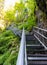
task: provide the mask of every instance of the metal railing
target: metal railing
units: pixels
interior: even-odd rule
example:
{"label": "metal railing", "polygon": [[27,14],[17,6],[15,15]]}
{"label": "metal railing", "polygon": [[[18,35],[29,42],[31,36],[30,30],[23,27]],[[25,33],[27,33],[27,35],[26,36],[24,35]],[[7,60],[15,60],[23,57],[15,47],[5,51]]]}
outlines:
{"label": "metal railing", "polygon": [[8,27],[7,30],[11,30],[14,34],[20,36],[21,38],[22,30],[20,30],[12,25]]}
{"label": "metal railing", "polygon": [[45,29],[40,28],[38,27],[34,27],[34,29],[36,29],[47,32],[47,30]]}
{"label": "metal railing", "polygon": [[[46,29],[38,28],[40,27],[36,27],[33,29],[34,35],[34,36],[43,46],[47,51],[47,45],[44,44],[46,44],[45,41],[46,39],[47,41],[47,37],[42,33],[45,32],[47,33],[47,30]],[[41,31],[41,32],[40,33],[40,31]]]}
{"label": "metal railing", "polygon": [[[22,30],[21,30],[16,27],[15,28],[13,23],[12,25],[7,28],[7,30],[11,30],[14,34],[19,36],[20,38],[22,34]],[[28,34],[29,32],[25,30],[25,34]]]}
{"label": "metal railing", "polygon": [[20,45],[19,52],[16,65],[27,65],[27,60],[26,47],[26,43],[25,32],[23,28],[23,30],[21,40]]}

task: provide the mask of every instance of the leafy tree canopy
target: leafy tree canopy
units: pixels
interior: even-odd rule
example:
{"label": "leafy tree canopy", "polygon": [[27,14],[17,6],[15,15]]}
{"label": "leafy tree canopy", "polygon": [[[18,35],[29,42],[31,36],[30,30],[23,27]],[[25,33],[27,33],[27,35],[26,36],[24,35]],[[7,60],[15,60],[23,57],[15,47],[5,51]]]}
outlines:
{"label": "leafy tree canopy", "polygon": [[5,14],[4,19],[8,22],[12,22],[10,23],[15,22],[16,26],[21,29],[22,29],[24,26],[26,30],[31,30],[32,26],[36,25],[36,20],[34,12],[36,8],[36,4],[35,0],[27,0],[24,4],[23,2],[17,3],[15,3],[15,5],[13,9],[14,10],[8,10]]}

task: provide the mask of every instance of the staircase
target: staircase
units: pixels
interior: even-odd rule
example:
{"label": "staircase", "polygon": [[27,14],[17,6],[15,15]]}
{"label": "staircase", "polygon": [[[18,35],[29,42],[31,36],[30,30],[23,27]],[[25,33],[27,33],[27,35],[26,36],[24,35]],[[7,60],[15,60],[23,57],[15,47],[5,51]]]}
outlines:
{"label": "staircase", "polygon": [[[24,29],[23,28],[23,32],[12,26],[11,25],[8,29],[10,30],[16,35],[20,36],[21,40],[19,51],[19,52],[16,65],[47,65],[47,45],[44,44],[47,44],[47,37],[43,34],[43,30],[45,32],[47,32],[47,30],[41,28],[35,27],[37,28],[33,29],[32,33],[28,33],[28,35],[26,30],[26,34]],[[45,41],[46,39],[46,43]],[[35,29],[36,29],[36,30],[35,31]],[[22,36],[21,37],[21,35],[22,35]],[[41,39],[40,40],[40,38],[41,38]]]}
{"label": "staircase", "polygon": [[41,43],[40,45],[40,41],[39,43],[36,38],[35,38],[33,34],[29,34],[27,35],[26,36],[26,45],[27,57],[27,65],[47,65],[47,51],[42,45]]}

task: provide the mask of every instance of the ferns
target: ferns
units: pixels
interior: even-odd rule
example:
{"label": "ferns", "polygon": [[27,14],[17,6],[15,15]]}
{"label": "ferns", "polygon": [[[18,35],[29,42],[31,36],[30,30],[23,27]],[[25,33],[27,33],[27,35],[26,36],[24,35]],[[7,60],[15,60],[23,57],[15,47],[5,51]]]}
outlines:
{"label": "ferns", "polygon": [[0,65],[15,65],[16,63],[18,53],[19,45],[19,38],[16,36],[9,30],[10,31],[5,31],[1,33],[0,38]]}

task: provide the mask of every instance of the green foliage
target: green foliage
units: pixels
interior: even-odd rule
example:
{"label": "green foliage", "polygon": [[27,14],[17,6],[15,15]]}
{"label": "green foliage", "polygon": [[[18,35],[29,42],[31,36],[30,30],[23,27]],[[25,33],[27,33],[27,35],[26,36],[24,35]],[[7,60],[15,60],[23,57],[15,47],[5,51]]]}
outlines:
{"label": "green foliage", "polygon": [[19,25],[18,23],[18,25],[19,28],[23,28],[23,26],[26,30],[30,31],[32,28],[32,27],[36,25],[36,20],[34,12],[35,10],[36,4],[35,0],[28,0],[25,4],[25,8],[26,8],[24,12],[25,13],[27,14],[24,16],[24,20],[23,18],[24,23],[22,22],[21,24],[21,21]]}
{"label": "green foliage", "polygon": [[7,22],[7,23],[11,21],[11,22],[15,21],[15,17],[14,10],[8,10],[5,14],[4,18]]}
{"label": "green foliage", "polygon": [[[28,1],[24,3],[20,2],[22,3],[16,3],[13,10],[7,11],[5,17],[4,16],[5,20],[12,22],[16,22],[14,23],[16,24],[18,28],[23,29],[21,28],[25,27],[25,29],[29,31],[30,29],[31,31],[32,26],[35,26],[36,24],[36,20],[34,12],[36,8],[36,4],[35,0],[26,0]],[[23,22],[24,22],[24,23],[23,24]]]}
{"label": "green foliage", "polygon": [[6,31],[6,30],[0,34],[0,65],[15,65],[16,63],[18,53],[19,45],[19,37],[15,36],[10,30]]}

